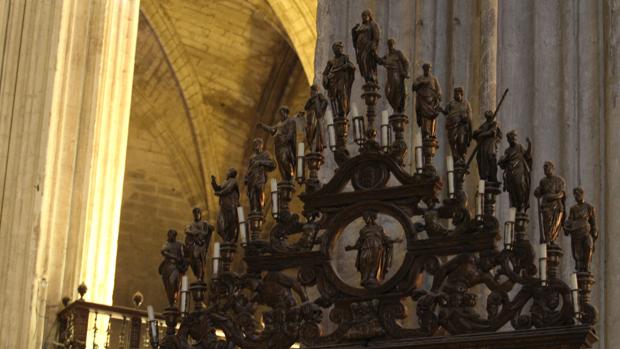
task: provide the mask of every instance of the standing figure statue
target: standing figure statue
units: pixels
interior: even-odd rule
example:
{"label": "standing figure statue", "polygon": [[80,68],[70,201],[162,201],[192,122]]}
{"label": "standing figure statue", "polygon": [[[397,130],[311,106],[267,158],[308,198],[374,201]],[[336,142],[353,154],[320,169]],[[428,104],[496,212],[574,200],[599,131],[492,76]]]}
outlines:
{"label": "standing figure statue", "polygon": [[559,234],[560,229],[564,223],[565,213],[565,180],[561,177],[554,174],[555,165],[552,162],[548,161],[544,163],[544,169],[545,177],[540,180],[539,186],[535,189],[534,194],[538,199],[539,209],[539,223],[541,228],[540,235],[540,242],[545,243],[554,244]]}
{"label": "standing figure statue", "polygon": [[343,53],[344,47],[342,42],[337,42],[332,45],[332,49],[334,53],[334,57],[328,63],[322,75],[323,77],[322,81],[323,87],[327,90],[329,99],[331,104],[332,111],[336,118],[344,118],[349,112],[351,90],[355,75],[355,67],[347,55]]}
{"label": "standing figure statue", "polygon": [[368,9],[362,12],[362,22],[355,25],[352,29],[352,35],[353,43],[356,53],[356,58],[360,71],[360,73],[365,80],[366,83],[376,84],[377,80],[377,65],[379,58],[377,54],[377,49],[381,35],[379,27],[373,19],[371,11]]}
{"label": "standing figure statue", "polygon": [[393,240],[388,237],[381,226],[374,223],[378,215],[374,212],[366,212],[362,215],[366,224],[361,230],[359,237],[354,245],[345,247],[345,251],[358,250],[355,266],[361,275],[361,285],[366,288],[378,287],[387,273],[391,265],[393,250],[393,243],[400,242],[403,240],[397,239]]}
{"label": "standing figure statue", "polygon": [[503,178],[504,180],[504,191],[508,191],[509,195],[510,205],[516,208],[518,212],[525,213],[529,206],[529,202],[531,183],[531,170],[532,166],[531,143],[529,138],[526,138],[528,145],[527,149],[517,142],[517,132],[513,130],[506,134],[509,145],[504,154],[498,161],[499,166],[504,170]]}
{"label": "standing figure statue", "polygon": [[328,103],[327,99],[321,92],[320,94],[318,85],[312,84],[310,91],[311,94],[304,107],[306,119],[305,133],[306,135],[306,141],[310,151],[311,152],[321,153],[325,147],[323,136],[323,129],[321,125],[321,121],[326,111]]}
{"label": "standing figure statue", "polygon": [[404,80],[409,78],[409,63],[407,59],[401,51],[395,48],[395,40],[391,38],[387,40],[388,49],[388,53],[377,61],[379,64],[384,65],[387,71],[387,81],[385,87],[385,95],[390,105],[396,114],[402,114],[405,108],[407,95],[406,86]]}
{"label": "standing figure statue", "polygon": [[289,118],[289,108],[286,106],[279,107],[280,121],[273,126],[269,126],[263,123],[259,123],[256,125],[274,136],[275,153],[279,171],[283,180],[290,181],[294,175],[296,160],[296,122],[293,118]]}
{"label": "standing figure statue", "polygon": [[187,269],[184,258],[184,248],[183,244],[177,241],[177,231],[171,228],[167,233],[167,241],[162,248],[161,253],[164,258],[159,267],[159,274],[161,275],[169,304],[169,307],[174,308],[179,289],[181,277]]}
{"label": "standing figure statue", "polygon": [[185,241],[185,249],[186,247],[185,257],[189,260],[189,264],[194,274],[199,281],[204,281],[204,270],[207,259],[207,254],[209,245],[214,227],[207,222],[201,219],[201,208],[194,208],[192,211],[194,218],[193,222],[186,226],[185,231],[186,236]]}
{"label": "standing figure statue", "polygon": [[254,150],[252,155],[250,156],[248,169],[244,180],[247,190],[250,206],[250,211],[254,213],[258,213],[262,212],[264,201],[264,187],[267,179],[266,177],[266,173],[275,170],[276,166],[269,152],[263,150],[263,140],[259,138],[255,138],[253,142]]}
{"label": "standing figure statue", "polygon": [[497,147],[502,138],[502,134],[495,117],[495,112],[488,110],[484,115],[486,120],[478,129],[473,132],[473,138],[477,141],[476,154],[478,169],[480,179],[496,183],[498,182],[497,177]]}
{"label": "standing figure statue", "polygon": [[470,145],[472,137],[471,107],[468,101],[464,97],[464,91],[462,87],[455,87],[453,100],[449,102],[442,112],[447,116],[446,121],[446,129],[450,147],[455,163],[465,167],[465,159],[467,150]]}
{"label": "standing figure statue", "polygon": [[217,232],[224,241],[230,243],[236,243],[238,236],[238,224],[237,207],[239,207],[239,191],[238,184],[236,179],[237,173],[236,169],[230,168],[227,174],[226,179],[221,185],[217,184],[215,176],[211,176],[211,183],[215,193],[219,198],[220,209],[217,218]]}
{"label": "standing figure statue", "polygon": [[412,89],[416,94],[416,118],[418,126],[421,127],[422,135],[423,139],[427,139],[436,135],[436,119],[441,109],[439,105],[441,98],[441,89],[437,79],[432,73],[432,65],[426,62],[423,66],[423,74],[417,77],[413,83]]}
{"label": "standing figure statue", "polygon": [[590,204],[584,201],[584,192],[582,188],[578,187],[572,190],[576,201],[575,205],[571,207],[569,216],[564,225],[564,233],[571,236],[572,253],[575,261],[575,269],[579,272],[589,272],[594,248],[594,243],[598,237],[598,228],[596,222],[596,215],[595,208]]}

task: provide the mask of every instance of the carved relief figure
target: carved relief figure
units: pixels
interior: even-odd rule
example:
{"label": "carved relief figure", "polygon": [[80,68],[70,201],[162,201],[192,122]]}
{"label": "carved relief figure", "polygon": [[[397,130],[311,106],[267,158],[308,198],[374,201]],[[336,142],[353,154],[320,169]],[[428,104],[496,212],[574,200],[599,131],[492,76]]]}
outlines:
{"label": "carved relief figure", "polygon": [[359,238],[354,245],[345,247],[345,251],[358,250],[355,266],[361,275],[361,286],[368,288],[379,286],[391,265],[393,251],[393,244],[403,240],[397,239],[393,240],[388,237],[381,226],[374,223],[378,215],[374,212],[365,212],[363,216],[366,225],[360,232]]}
{"label": "carved relief figure", "polygon": [[362,12],[362,23],[356,24],[352,30],[353,45],[356,52],[356,58],[360,71],[360,73],[367,83],[377,83],[377,68],[378,56],[376,52],[380,37],[380,31],[379,27],[373,19],[371,11],[368,9]]}
{"label": "carved relief figure", "polygon": [[446,127],[448,139],[453,157],[456,164],[465,165],[465,159],[468,148],[471,142],[472,136],[471,107],[468,101],[464,99],[464,91],[462,87],[458,87],[454,89],[454,95],[453,100],[448,103],[446,107],[442,112],[447,116],[446,121]]}
{"label": "carved relief figure", "polygon": [[504,171],[504,190],[508,192],[511,206],[516,208],[520,212],[525,212],[529,207],[529,202],[531,183],[531,168],[532,164],[531,145],[529,138],[526,138],[528,145],[527,149],[517,142],[517,134],[514,130],[507,133],[507,138],[509,145],[504,154],[499,160],[498,164]]}
{"label": "carved relief figure", "polygon": [[415,78],[412,89],[416,94],[416,117],[418,126],[421,127],[423,139],[436,136],[436,118],[439,114],[440,108],[439,104],[441,100],[441,89],[437,79],[432,73],[432,65],[426,62],[423,66],[423,74]]}
{"label": "carved relief figure", "polygon": [[323,137],[323,129],[321,125],[321,121],[326,111],[328,103],[327,99],[321,92],[320,94],[318,85],[314,84],[310,88],[311,93],[310,97],[307,101],[304,108],[305,112],[306,120],[305,132],[306,136],[306,141],[310,151],[319,153],[322,152],[325,147],[325,143]]}
{"label": "carved relief figure", "polygon": [[168,301],[170,307],[174,307],[179,289],[181,277],[187,268],[184,259],[184,245],[176,240],[177,235],[177,231],[171,228],[167,233],[167,241],[162,248],[161,253],[164,258],[159,267],[159,273],[162,278]]}
{"label": "carved relief figure", "polygon": [[477,142],[477,150],[476,157],[480,179],[487,181],[498,182],[497,177],[497,147],[502,137],[501,131],[495,118],[495,114],[491,111],[486,111],[484,116],[486,120],[478,129],[473,132],[473,137]]}
{"label": "carved relief figure", "polygon": [[289,117],[289,108],[285,106],[279,107],[280,121],[273,126],[269,126],[263,123],[258,123],[258,127],[259,127],[271,134],[274,135],[276,159],[281,176],[283,180],[289,181],[293,178],[294,174],[296,159],[295,153],[296,145],[296,121]]}
{"label": "carved relief figure", "polygon": [[189,260],[189,263],[196,278],[202,281],[204,280],[204,270],[207,257],[208,248],[214,227],[207,222],[201,219],[201,212],[200,208],[194,208],[192,211],[194,217],[194,221],[190,224],[186,226],[185,231],[186,236],[185,241],[185,246],[186,250],[185,255]]}
{"label": "carved relief figure", "polygon": [[594,248],[594,243],[598,237],[598,228],[596,222],[596,215],[595,208],[584,200],[584,192],[582,188],[578,187],[573,190],[576,204],[570,208],[569,216],[564,225],[564,231],[567,236],[571,235],[572,254],[575,261],[575,269],[579,272],[589,272]]}
{"label": "carved relief figure", "polygon": [[332,49],[334,53],[334,57],[328,62],[323,74],[323,87],[327,90],[333,114],[338,118],[344,118],[349,112],[351,89],[354,80],[355,72],[355,68],[348,56],[343,53],[344,46],[342,42],[337,42],[332,45]]}
{"label": "carved relief figure", "polygon": [[259,137],[253,140],[254,149],[253,154],[250,156],[248,170],[244,181],[247,188],[247,194],[249,199],[251,212],[262,212],[264,201],[264,187],[267,179],[266,173],[275,170],[276,166],[268,151],[263,151],[263,141]]}
{"label": "carved relief figure", "polygon": [[395,48],[395,40],[391,38],[387,41],[388,49],[388,53],[377,61],[379,64],[384,65],[387,71],[387,79],[385,87],[385,95],[395,113],[401,114],[404,110],[406,103],[407,92],[405,82],[404,80],[409,78],[409,63],[407,59],[401,51]]}
{"label": "carved relief figure", "polygon": [[217,184],[215,176],[211,176],[211,183],[215,193],[215,195],[219,197],[220,208],[217,219],[217,232],[225,242],[233,243],[237,241],[238,227],[237,207],[239,206],[239,190],[236,178],[238,172],[233,168],[229,168],[226,179],[221,185]]}
{"label": "carved relief figure", "polygon": [[541,243],[554,243],[558,236],[564,220],[565,214],[565,182],[563,178],[554,174],[555,165],[548,160],[544,165],[544,169],[545,177],[540,182],[539,186],[535,189],[534,194],[538,199],[539,207],[539,218],[542,222],[540,239]]}

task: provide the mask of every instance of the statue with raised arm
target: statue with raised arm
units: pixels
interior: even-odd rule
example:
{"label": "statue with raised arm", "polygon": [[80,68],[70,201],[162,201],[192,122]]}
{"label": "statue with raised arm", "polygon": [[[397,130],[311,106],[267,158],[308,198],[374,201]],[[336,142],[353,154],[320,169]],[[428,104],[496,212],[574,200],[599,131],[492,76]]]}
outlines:
{"label": "statue with raised arm", "polygon": [[421,128],[423,139],[427,139],[436,135],[436,119],[441,109],[439,105],[441,98],[441,89],[437,79],[432,73],[432,65],[426,62],[423,66],[423,74],[417,77],[413,83],[412,89],[416,94],[416,118],[418,126]]}
{"label": "statue with raised arm", "polygon": [[322,81],[323,87],[327,90],[333,114],[337,118],[345,118],[349,111],[351,90],[355,75],[355,67],[347,55],[343,53],[344,47],[342,42],[336,42],[332,46],[334,57],[328,61],[327,65],[322,75]]}
{"label": "statue with raised arm", "polygon": [[385,87],[385,95],[394,112],[398,114],[402,114],[405,108],[407,95],[405,80],[409,78],[409,62],[402,52],[395,48],[395,40],[391,38],[387,40],[388,52],[385,56],[381,57],[378,61],[379,64],[385,66],[387,73],[387,79]]}
{"label": "statue with raised arm", "polygon": [[169,304],[171,308],[175,306],[176,299],[179,291],[181,278],[187,269],[184,258],[184,248],[183,244],[177,241],[177,231],[171,228],[167,233],[167,241],[162,248],[161,253],[164,258],[159,267],[159,274],[161,275]]}
{"label": "statue with raised arm", "polygon": [[352,35],[353,43],[356,53],[356,58],[360,73],[367,83],[377,84],[377,65],[379,58],[377,54],[377,49],[381,35],[379,27],[373,19],[372,12],[368,9],[362,12],[362,22],[355,25],[352,29]]}
{"label": "statue with raised arm", "polygon": [[540,180],[539,186],[535,189],[534,194],[538,199],[539,209],[539,218],[541,226],[541,231],[540,242],[545,243],[554,244],[559,234],[559,232],[564,222],[565,214],[565,180],[561,177],[554,174],[555,167],[552,162],[548,161],[544,163],[544,169],[545,177]]}
{"label": "statue with raised arm", "polygon": [[346,246],[345,251],[358,250],[355,266],[361,275],[361,285],[366,288],[376,287],[380,285],[388,271],[391,265],[393,251],[393,244],[397,242],[403,242],[399,239],[391,239],[386,235],[382,226],[376,224],[377,213],[373,212],[366,212],[362,215],[366,224],[361,230],[359,237],[354,245]]}
{"label": "statue with raised arm", "polygon": [[576,271],[581,272],[589,272],[594,248],[594,244],[598,237],[598,227],[596,221],[596,215],[595,208],[584,200],[584,192],[582,188],[578,187],[573,189],[576,204],[570,208],[569,216],[564,225],[564,231],[566,235],[571,237],[572,253],[575,264]]}
{"label": "statue with raised arm", "polygon": [[263,140],[259,138],[255,138],[253,142],[254,149],[252,155],[250,156],[248,169],[244,181],[247,189],[247,193],[250,205],[250,211],[255,213],[257,212],[261,212],[264,204],[264,188],[267,178],[266,173],[275,170],[276,166],[272,159],[271,154],[267,151],[263,150]]}
{"label": "statue with raised arm", "polygon": [[474,131],[472,135],[477,143],[476,157],[480,179],[497,183],[497,147],[502,138],[502,134],[495,117],[495,113],[492,111],[486,111],[484,115],[486,120],[478,129]]}
{"label": "statue with raised arm", "polygon": [[238,236],[238,226],[237,207],[239,207],[239,190],[236,177],[237,173],[236,169],[230,168],[227,173],[226,180],[221,184],[217,183],[215,176],[211,176],[211,182],[215,195],[219,197],[219,201],[220,209],[217,218],[217,232],[224,241],[230,243],[236,243]]}
{"label": "statue with raised arm", "polygon": [[204,270],[207,259],[207,253],[211,237],[214,227],[205,220],[201,220],[201,208],[194,208],[192,211],[194,218],[193,222],[186,226],[185,231],[186,236],[185,241],[185,246],[186,250],[185,255],[186,259],[189,259],[189,264],[194,274],[199,281],[204,281]]}
{"label": "statue with raised arm", "polygon": [[321,153],[325,147],[325,143],[323,137],[323,130],[321,122],[328,106],[328,100],[321,92],[320,94],[318,85],[313,84],[310,89],[311,94],[304,107],[306,120],[305,128],[306,142],[311,152]]}
{"label": "statue with raised arm", "polygon": [[517,211],[525,213],[529,207],[529,203],[531,183],[531,170],[532,166],[531,143],[528,137],[526,140],[528,144],[527,150],[517,142],[517,132],[513,130],[506,134],[509,145],[504,154],[498,161],[499,166],[504,170],[503,178],[504,180],[504,191],[508,192],[511,207],[515,207]]}
{"label": "statue with raised arm", "polygon": [[296,122],[293,118],[289,118],[289,109],[286,105],[279,108],[280,121],[272,126],[267,125],[263,123],[258,123],[258,127],[266,131],[274,136],[275,153],[279,171],[283,180],[290,181],[294,175],[296,160]]}
{"label": "statue with raised arm", "polygon": [[464,97],[464,91],[462,87],[455,87],[453,100],[449,102],[442,112],[446,115],[446,129],[449,143],[455,163],[465,167],[467,150],[470,145],[472,137],[471,107],[468,101]]}

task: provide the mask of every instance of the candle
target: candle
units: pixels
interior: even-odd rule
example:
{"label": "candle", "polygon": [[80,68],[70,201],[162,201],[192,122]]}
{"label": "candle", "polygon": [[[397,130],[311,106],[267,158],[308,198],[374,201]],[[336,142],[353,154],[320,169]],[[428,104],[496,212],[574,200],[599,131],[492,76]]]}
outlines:
{"label": "candle", "polygon": [[158,336],[157,321],[155,320],[154,311],[153,307],[150,304],[147,308],[148,319],[150,330],[150,339],[151,343],[155,345],[154,347],[157,347],[158,343]]}
{"label": "candle", "polygon": [[574,313],[579,317],[580,310],[579,297],[579,290],[577,277],[577,273],[576,272],[571,274],[571,278],[569,288],[570,286],[572,299]]}
{"label": "candle", "polygon": [[298,180],[302,181],[304,177],[304,161],[305,149],[304,144],[303,142],[299,142],[297,146],[297,176]]}
{"label": "candle", "polygon": [[517,221],[516,220],[516,208],[514,207],[510,207],[509,210],[508,221],[513,222]]}
{"label": "candle", "polygon": [[336,149],[336,141],[334,124],[333,115],[331,108],[328,108],[326,112],[325,119],[327,124],[328,134],[329,146],[332,151]]}
{"label": "candle", "polygon": [[155,319],[154,313],[154,309],[152,305],[148,305],[147,307],[148,321],[154,321]]}
{"label": "candle", "polygon": [[354,101],[351,105],[351,114],[353,117],[358,116],[359,116],[358,111],[358,110],[357,106],[355,102]]}
{"label": "candle", "polygon": [[381,144],[383,148],[385,148],[389,147],[389,119],[388,110],[383,110],[381,116]]}
{"label": "candle", "polygon": [[514,222],[508,221],[505,223],[504,238],[504,244],[505,248],[509,250],[512,249],[512,245],[514,238]]}
{"label": "candle", "polygon": [[245,223],[244,210],[242,206],[238,206],[240,207],[237,207],[237,211],[239,226],[239,232],[242,244],[247,242],[247,234],[246,227]]}
{"label": "candle", "polygon": [[[271,178],[270,182],[271,186],[271,192],[277,192],[277,180],[275,178]],[[239,215],[239,210],[240,208],[242,213],[243,213],[243,209],[242,207],[238,207],[237,209]]]}
{"label": "candle", "polygon": [[453,158],[451,155],[447,155],[449,156],[446,156],[446,162],[448,181],[448,195],[450,198],[454,197],[454,167]]}
{"label": "candle", "polygon": [[545,243],[543,243],[539,245],[539,258],[547,258],[547,244]]}
{"label": "candle", "polygon": [[221,255],[220,254],[220,244],[219,242],[215,242],[214,245],[213,264],[213,274],[216,275],[218,274],[219,270],[219,260]]}
{"label": "candle", "polygon": [[451,155],[447,155],[446,158],[446,162],[447,170],[448,172],[452,172],[454,171],[454,167],[453,156]]}
{"label": "candle", "polygon": [[271,189],[272,209],[272,214],[274,218],[277,218],[279,209],[278,202],[278,195],[277,182],[275,178],[271,178]]}
{"label": "candle", "polygon": [[543,243],[539,245],[539,271],[540,279],[543,285],[546,285],[547,277],[547,244]]}
{"label": "candle", "polygon": [[414,137],[415,158],[416,164],[416,171],[417,173],[421,173],[423,168],[423,155],[422,140],[421,135],[419,132],[415,132]]}
{"label": "candle", "polygon": [[479,181],[478,192],[480,194],[484,194],[485,190],[485,180],[481,180]]}
{"label": "candle", "polygon": [[298,157],[303,157],[305,154],[305,147],[303,142],[299,142],[297,148],[297,153]]}
{"label": "candle", "polygon": [[570,282],[569,286],[571,290],[579,290],[578,283],[577,273],[575,272],[571,274]]}
{"label": "candle", "polygon": [[214,245],[214,251],[213,258],[220,258],[220,244],[219,242],[215,242]]}
{"label": "candle", "polygon": [[181,294],[180,305],[180,310],[183,314],[184,313],[186,312],[187,304],[187,293],[189,289],[189,282],[188,277],[189,276],[185,275],[182,278]]}

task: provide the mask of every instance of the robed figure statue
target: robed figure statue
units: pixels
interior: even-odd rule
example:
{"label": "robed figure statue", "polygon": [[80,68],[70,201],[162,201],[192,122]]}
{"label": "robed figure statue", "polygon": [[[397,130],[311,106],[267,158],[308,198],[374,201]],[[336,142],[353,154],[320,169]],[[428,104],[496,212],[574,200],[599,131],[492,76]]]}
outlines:
{"label": "robed figure statue", "polygon": [[259,123],[256,125],[274,136],[275,153],[279,171],[283,180],[290,181],[294,175],[296,160],[296,121],[289,117],[289,108],[285,106],[279,107],[280,121],[272,126],[267,125],[263,123]]}
{"label": "robed figure statue", "polygon": [[432,68],[431,64],[425,63],[423,66],[423,74],[417,77],[413,83],[412,89],[416,94],[416,117],[417,123],[421,130],[423,139],[427,139],[436,135],[436,119],[441,109],[439,105],[441,98],[441,89],[437,79],[431,72]]}
{"label": "robed figure statue", "polygon": [[595,208],[584,200],[584,192],[582,188],[578,187],[573,190],[576,204],[570,208],[569,216],[564,225],[564,233],[571,236],[572,253],[575,263],[575,269],[579,272],[589,272],[594,248],[594,243],[598,237],[598,228],[596,222],[596,215]]}
{"label": "robed figure statue", "polygon": [[328,61],[327,65],[322,75],[322,81],[323,87],[327,90],[333,114],[338,118],[344,118],[349,112],[351,90],[355,75],[355,66],[343,52],[344,47],[342,42],[336,42],[331,46],[335,57]]}
{"label": "robed figure statue", "polygon": [[204,270],[207,259],[207,254],[210,241],[214,227],[206,221],[201,219],[201,212],[200,208],[194,208],[192,211],[194,218],[193,222],[186,226],[185,231],[186,236],[185,243],[185,255],[186,259],[189,259],[189,264],[194,274],[199,281],[204,281]]}
{"label": "robed figure statue", "polygon": [[356,52],[356,58],[360,73],[367,83],[372,83],[376,84],[377,80],[377,64],[379,59],[377,53],[377,49],[380,38],[380,30],[378,25],[373,19],[371,11],[368,9],[362,12],[362,23],[356,24],[352,30],[353,45]]}
{"label": "robed figure statue", "polygon": [[393,243],[402,241],[398,239],[393,240],[388,237],[381,226],[374,223],[378,215],[374,212],[364,212],[363,217],[366,224],[359,233],[359,237],[354,245],[345,247],[345,251],[358,250],[355,266],[361,275],[361,285],[366,288],[376,287],[380,285],[388,271],[391,264],[393,252]]}
{"label": "robed figure statue", "polygon": [[250,156],[248,169],[244,181],[245,183],[250,206],[250,211],[253,213],[261,213],[264,203],[264,188],[267,178],[266,173],[275,170],[276,166],[272,159],[271,154],[267,151],[263,150],[263,140],[259,138],[255,138],[253,142],[253,147],[254,147],[252,155]]}
{"label": "robed figure statue", "polygon": [[453,100],[449,102],[442,112],[447,116],[446,121],[446,128],[448,140],[455,163],[465,167],[465,159],[467,150],[470,145],[472,137],[471,107],[468,101],[464,97],[464,91],[462,87],[455,87]]}
{"label": "robed figure statue", "polygon": [[184,259],[184,248],[183,244],[177,241],[177,231],[171,228],[167,233],[167,241],[162,248],[161,253],[164,258],[159,267],[159,274],[161,275],[166,293],[168,302],[170,307],[174,308],[179,289],[181,276],[186,272],[187,266]]}
{"label": "robed figure statue", "polygon": [[544,169],[545,177],[541,179],[539,186],[535,189],[534,194],[538,199],[539,209],[539,217],[541,229],[540,242],[554,244],[559,234],[559,232],[564,222],[565,214],[565,180],[561,177],[554,174],[555,165],[548,161],[544,163]]}
{"label": "robed figure statue", "polygon": [[401,51],[395,48],[395,40],[390,38],[387,42],[388,48],[388,52],[386,55],[379,59],[378,63],[385,66],[387,73],[387,79],[385,87],[385,95],[394,112],[398,114],[403,114],[406,103],[407,92],[406,90],[405,79],[409,79],[409,63],[407,59]]}
{"label": "robed figure statue", "polygon": [[509,146],[505,151],[504,155],[499,159],[498,164],[504,171],[503,177],[504,181],[504,191],[508,192],[511,207],[515,207],[518,212],[525,213],[529,206],[529,202],[531,183],[531,170],[532,166],[531,143],[528,137],[526,140],[528,144],[527,150],[517,142],[517,134],[514,130],[507,133],[507,138]]}
{"label": "robed figure statue", "polygon": [[497,183],[497,150],[498,144],[502,138],[502,134],[495,117],[495,114],[491,111],[486,111],[484,115],[486,120],[478,129],[473,132],[473,137],[477,142],[476,158],[478,167],[479,177],[483,180]]}
{"label": "robed figure statue", "polygon": [[328,102],[325,96],[319,92],[319,86],[313,83],[310,90],[311,94],[304,107],[306,120],[305,132],[307,145],[311,153],[312,152],[321,153],[325,147],[325,143],[323,137],[323,129],[321,123],[327,108]]}
{"label": "robed figure statue", "polygon": [[237,180],[237,171],[233,168],[229,168],[226,179],[223,183],[218,184],[215,177],[211,175],[211,182],[215,195],[219,197],[219,201],[220,209],[217,218],[217,232],[224,241],[230,243],[236,243],[238,236],[238,224],[237,209],[240,205],[239,200],[239,190]]}

